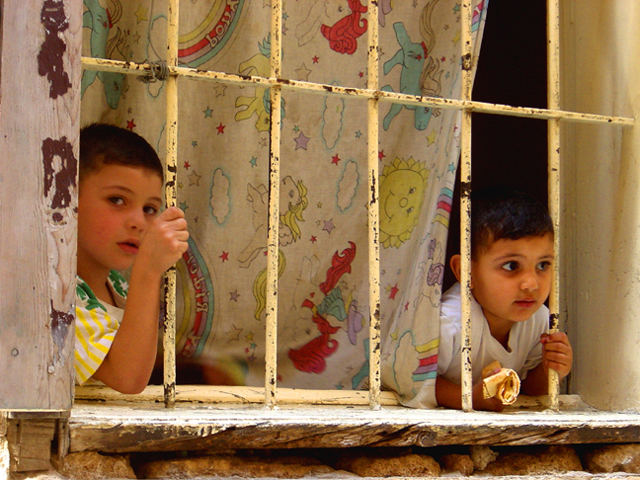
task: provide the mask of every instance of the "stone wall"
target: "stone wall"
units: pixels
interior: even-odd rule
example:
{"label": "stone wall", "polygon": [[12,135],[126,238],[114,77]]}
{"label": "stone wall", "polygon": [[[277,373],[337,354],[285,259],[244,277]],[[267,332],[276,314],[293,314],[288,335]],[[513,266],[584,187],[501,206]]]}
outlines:
{"label": "stone wall", "polygon": [[621,444],[619,445],[496,447],[476,446],[469,447],[349,449],[218,451],[116,455],[104,455],[97,452],[85,452],[70,454],[61,462],[55,461],[56,471],[44,472],[37,476],[16,475],[13,480],[35,479],[40,480],[56,479],[91,480],[113,478],[167,479],[219,477],[275,478],[398,477],[483,476],[553,476],[575,472],[586,479],[591,475],[615,473],[640,474],[640,444]]}

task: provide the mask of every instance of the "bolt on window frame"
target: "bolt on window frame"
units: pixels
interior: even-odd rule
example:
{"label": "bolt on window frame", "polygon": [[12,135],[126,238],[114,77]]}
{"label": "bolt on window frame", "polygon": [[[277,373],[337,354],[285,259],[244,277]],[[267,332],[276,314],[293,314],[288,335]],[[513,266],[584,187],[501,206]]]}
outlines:
{"label": "bolt on window frame", "polygon": [[[253,84],[269,88],[271,105],[280,105],[282,89],[317,94],[367,99],[368,108],[367,121],[368,142],[367,154],[368,184],[371,195],[368,202],[369,314],[370,371],[368,396],[362,391],[345,392],[321,391],[296,391],[277,388],[278,247],[280,171],[280,135],[281,113],[279,108],[271,108],[270,137],[269,219],[267,259],[266,350],[265,388],[248,388],[250,401],[263,402],[269,409],[279,404],[299,403],[368,404],[374,410],[397,403],[392,392],[381,392],[380,353],[380,277],[378,198],[378,109],[380,101],[458,110],[462,116],[460,165],[461,207],[462,348],[462,406],[464,411],[472,411],[470,251],[471,181],[471,122],[473,112],[541,119],[548,121],[548,174],[549,208],[554,227],[554,250],[557,259],[560,248],[560,135],[562,121],[615,125],[623,127],[634,126],[635,120],[630,118],[565,111],[560,109],[560,23],[559,0],[547,0],[547,108],[530,108],[472,101],[473,61],[471,35],[472,3],[462,1],[461,10],[462,85],[459,99],[415,96],[379,90],[378,75],[379,67],[378,22],[368,22],[367,88],[361,89],[299,81],[281,78],[281,40],[282,0],[272,0],[271,17],[271,53],[269,77],[245,76],[189,68],[178,65],[178,46],[179,0],[168,0],[167,57],[163,65],[82,57],[82,65],[85,69],[117,72],[154,78],[158,69],[166,74],[167,97],[166,196],[167,207],[177,205],[177,190],[178,81],[180,77],[233,84]],[[165,276],[165,317],[163,325],[164,363],[164,382],[163,393],[165,406],[170,407],[178,400],[189,401],[189,394],[182,395],[176,390],[175,335],[176,268],[172,267]],[[558,331],[560,262],[554,262],[551,293],[549,298],[550,331]],[[559,383],[556,371],[550,371],[548,409],[559,409]],[[205,387],[211,401],[236,401],[235,397],[216,390],[215,386]],[[377,2],[369,0],[368,12],[377,12]]]}

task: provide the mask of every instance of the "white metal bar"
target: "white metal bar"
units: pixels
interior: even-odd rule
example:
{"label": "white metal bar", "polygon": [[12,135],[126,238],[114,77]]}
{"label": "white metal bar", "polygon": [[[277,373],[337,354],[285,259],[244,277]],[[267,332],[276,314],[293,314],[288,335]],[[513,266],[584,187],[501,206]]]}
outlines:
{"label": "white metal bar", "polygon": [[[173,407],[175,402],[176,362],[175,358],[176,288],[176,269],[174,265],[165,273],[165,316],[163,326],[164,367],[164,401],[166,407]],[[178,117],[178,95],[177,88],[178,76],[170,75],[166,81],[167,110],[166,127],[165,195],[167,207],[176,205],[177,191],[176,187],[177,173],[177,139]],[[177,65],[178,57],[178,0],[168,0],[167,51],[167,65]]]}
{"label": "white metal bar", "polygon": [[[267,266],[265,361],[265,404],[269,409],[276,406],[277,374],[277,327],[278,305],[278,274],[279,250],[280,154],[281,114],[281,89],[279,85],[273,85],[270,89],[271,113],[270,118],[270,150],[269,155],[270,175]],[[271,51],[270,74],[274,79],[280,75],[281,61],[281,29],[282,7],[281,0],[272,0],[271,25]]]}
{"label": "white metal bar", "polygon": [[[379,245],[379,188],[378,183],[379,173],[378,169],[379,105],[377,97],[368,98],[368,172],[369,194],[368,222],[369,300],[370,323],[369,328],[369,397],[371,409],[380,410],[381,370],[380,361],[381,355],[380,338],[380,280],[379,276],[380,268]],[[367,85],[370,90],[377,90],[378,86],[379,67],[378,11],[377,0],[370,0],[368,7],[368,70]]]}
{"label": "white metal bar", "polygon": [[[548,186],[549,208],[554,227],[554,250],[555,260],[553,264],[551,289],[549,299],[550,321],[550,333],[558,332],[559,307],[560,233],[559,229],[560,207],[560,121],[556,119],[548,120]],[[547,82],[548,100],[548,107],[552,109],[559,109],[560,105],[560,28],[559,7],[558,0],[547,0],[547,66],[548,78]],[[549,369],[549,409],[558,410],[559,380],[557,371]]]}
{"label": "white metal bar", "polygon": [[[264,404],[264,388],[258,387],[233,386],[191,385],[177,385],[176,390],[176,403],[205,404]],[[369,406],[369,396],[367,391],[359,390],[314,390],[287,388],[278,388],[278,405],[333,405],[337,406],[354,405]],[[126,395],[104,386],[75,386],[75,399],[80,401],[129,402],[162,402],[163,396],[163,387],[158,385],[148,385],[142,393],[134,395]],[[574,410],[581,408],[589,409],[577,395],[560,395],[560,404]],[[521,397],[509,409],[523,407],[531,411],[539,411],[540,403],[536,397]],[[380,402],[382,406],[402,406],[395,393],[390,391],[382,391],[380,395]],[[447,410],[437,409],[430,412],[442,412]],[[423,415],[428,415],[427,411],[423,411]]]}
{"label": "white metal bar", "polygon": [[[260,387],[196,385],[177,385],[176,390],[176,402],[185,402],[207,404],[217,403],[254,404],[263,404],[265,397],[265,389]],[[363,390],[315,390],[284,388],[278,388],[277,395],[278,405],[358,405],[365,406],[370,404],[369,393]],[[139,402],[146,401],[157,402],[162,401],[163,391],[161,386],[149,385],[142,393],[135,395],[124,395],[107,387],[95,386],[80,386],[76,387],[75,399],[80,400],[121,401],[132,401]],[[401,405],[394,393],[389,391],[380,392],[379,401],[382,406],[394,406]]]}
{"label": "white metal bar", "polygon": [[[471,118],[472,114],[470,110],[462,110],[461,144],[461,163],[460,167],[461,177],[460,185],[461,189],[461,312],[462,327],[461,336],[462,341],[461,360],[461,371],[462,409],[466,412],[473,411],[472,387],[473,389],[471,354],[471,227],[471,203],[470,199],[471,187]],[[472,62],[471,25],[472,8],[470,0],[462,2],[461,17],[462,73],[462,83],[461,98],[468,101],[471,97],[472,87]]]}
{"label": "white metal bar", "polygon": [[[279,85],[284,89],[302,91],[324,95],[328,93],[346,97],[375,98],[382,102],[389,102],[438,108],[468,110],[474,113],[496,114],[528,118],[536,118],[545,120],[554,119],[583,123],[605,123],[631,127],[635,125],[635,119],[630,117],[610,116],[550,109],[527,107],[517,107],[506,105],[464,100],[430,97],[420,97],[393,92],[386,92],[377,90],[350,88],[332,85],[320,84],[285,79],[235,75],[217,72],[204,71],[183,67],[168,66],[168,74],[204,81],[215,81],[234,84],[244,84],[249,83],[265,86]],[[147,75],[153,66],[149,64],[137,64],[130,62],[83,57],[82,64],[85,69],[111,71],[134,75]]]}

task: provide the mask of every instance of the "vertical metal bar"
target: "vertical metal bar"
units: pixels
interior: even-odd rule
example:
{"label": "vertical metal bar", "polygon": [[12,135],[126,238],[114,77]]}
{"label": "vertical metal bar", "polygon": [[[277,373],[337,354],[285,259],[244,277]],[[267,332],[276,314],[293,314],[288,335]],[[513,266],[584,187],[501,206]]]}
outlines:
{"label": "vertical metal bar", "polygon": [[[166,407],[173,407],[175,403],[175,388],[176,374],[175,351],[175,336],[176,310],[175,306],[176,292],[176,269],[174,265],[166,272],[164,280],[165,288],[164,294],[165,304],[165,315],[163,327],[164,365],[164,402]],[[176,187],[177,171],[177,144],[178,110],[177,76],[171,74],[166,81],[167,108],[166,127],[166,133],[165,194],[167,207],[176,205],[177,191]],[[178,58],[178,14],[179,0],[168,0],[167,50],[166,62],[168,66],[177,66]]]}
{"label": "vertical metal bar", "polygon": [[[472,390],[473,386],[471,356],[471,247],[471,203],[470,199],[471,183],[471,110],[462,110],[460,183],[461,193],[461,310],[462,327],[461,374],[462,408],[466,413],[473,410]],[[461,15],[462,71],[462,89],[461,96],[462,100],[470,100],[472,91],[472,54],[471,31],[472,9],[471,0],[467,0],[462,4]]]}
{"label": "vertical metal bar", "polygon": [[[270,178],[269,201],[267,275],[266,306],[265,371],[265,405],[271,409],[276,406],[277,371],[277,330],[278,298],[279,227],[280,171],[281,103],[281,88],[278,84],[270,88],[271,115],[270,120]],[[281,32],[282,4],[281,0],[272,0],[271,25],[271,53],[270,76],[274,78],[280,78],[281,60]]]}
{"label": "vertical metal bar", "polygon": [[[560,200],[560,119],[553,119],[548,121],[548,177],[549,209],[554,227],[554,250],[555,260],[553,266],[551,291],[549,299],[550,321],[550,333],[558,332],[559,308],[559,260],[560,234],[559,230]],[[547,83],[548,95],[548,109],[556,110],[560,108],[559,92],[560,88],[560,45],[559,41],[560,31],[559,4],[558,0],[547,0],[547,63],[548,79]],[[558,410],[559,380],[557,372],[549,369],[549,409]]]}
{"label": "vertical metal bar", "polygon": [[[368,236],[369,282],[369,307],[370,317],[369,340],[369,401],[372,409],[380,410],[381,373],[380,362],[381,353],[380,348],[380,285],[379,230],[379,189],[378,182],[379,174],[378,170],[379,102],[377,98],[370,98],[368,102],[368,177],[370,197],[369,199],[368,218],[369,231]],[[368,7],[368,68],[367,87],[372,90],[378,90],[379,49],[378,26],[378,0],[370,0]]]}

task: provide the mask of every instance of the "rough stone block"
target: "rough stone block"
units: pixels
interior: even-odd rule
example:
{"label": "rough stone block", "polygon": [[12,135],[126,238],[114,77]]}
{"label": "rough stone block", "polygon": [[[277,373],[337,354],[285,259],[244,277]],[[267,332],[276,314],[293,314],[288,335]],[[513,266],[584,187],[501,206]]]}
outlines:
{"label": "rough stone block", "polygon": [[478,445],[476,446],[470,446],[469,450],[471,459],[475,468],[473,469],[482,471],[491,463],[495,461],[499,454],[491,449],[490,447],[482,445]]}
{"label": "rough stone block", "polygon": [[474,463],[469,455],[457,454],[453,453],[443,455],[439,460],[442,468],[448,472],[458,472],[466,476],[471,475],[474,470]]}
{"label": "rough stone block", "polygon": [[71,480],[67,477],[62,475],[53,469],[48,471],[38,472],[19,472],[13,473],[9,476],[9,480]]}
{"label": "rough stone block", "polygon": [[54,458],[52,460],[53,465],[59,473],[66,477],[76,480],[94,480],[120,478],[135,479],[137,478],[127,456],[115,455],[104,455],[91,451],[72,453],[68,455],[61,461]]}
{"label": "rough stone block", "polygon": [[569,446],[551,446],[547,447],[527,447],[526,450],[506,452],[502,452],[497,460],[487,466],[483,473],[498,476],[521,475],[549,475],[573,471],[583,471],[582,465],[575,449]]}
{"label": "rough stone block", "polygon": [[160,478],[164,479],[204,477],[209,476],[230,477],[235,476],[247,478],[265,477],[280,478],[299,478],[307,476],[320,476],[335,472],[332,468],[312,459],[300,457],[277,457],[271,458],[235,456],[211,456],[185,458],[178,458],[170,460],[155,460],[141,465],[137,470],[139,478]]}
{"label": "rough stone block", "polygon": [[602,473],[623,472],[636,474],[640,473],[640,444],[622,444],[620,445],[607,445],[587,453],[584,457],[585,468],[593,473]]}
{"label": "rough stone block", "polygon": [[355,473],[360,476],[371,477],[439,476],[441,471],[439,463],[433,458],[426,455],[415,454],[397,455],[399,456],[380,455],[370,452],[370,454],[352,457],[343,457],[338,463],[338,468]]}

